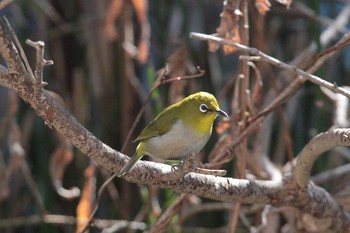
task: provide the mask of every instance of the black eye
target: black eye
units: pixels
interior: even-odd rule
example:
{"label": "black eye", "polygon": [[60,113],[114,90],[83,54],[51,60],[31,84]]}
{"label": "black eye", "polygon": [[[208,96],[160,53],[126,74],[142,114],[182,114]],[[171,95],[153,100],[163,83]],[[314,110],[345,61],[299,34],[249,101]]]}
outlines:
{"label": "black eye", "polygon": [[204,113],[208,112],[208,108],[206,104],[202,104],[199,106],[199,110],[203,113]]}

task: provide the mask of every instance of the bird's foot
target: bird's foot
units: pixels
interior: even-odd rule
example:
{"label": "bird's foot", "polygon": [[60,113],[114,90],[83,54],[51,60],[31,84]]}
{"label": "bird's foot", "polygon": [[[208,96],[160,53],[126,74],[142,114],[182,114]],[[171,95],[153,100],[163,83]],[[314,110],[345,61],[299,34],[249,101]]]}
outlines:
{"label": "bird's foot", "polygon": [[187,172],[185,173],[192,172],[207,175],[221,176],[225,176],[227,172],[226,170],[216,170],[201,168],[196,164],[195,160],[195,156],[196,154],[192,153],[194,154],[189,155],[184,162],[183,169],[184,170]]}
{"label": "bird's foot", "polygon": [[225,176],[226,174],[226,170],[212,170],[198,167],[198,166],[195,161],[195,155],[197,154],[191,154],[184,160],[183,161],[179,160],[167,160],[166,163],[170,165],[171,165],[171,176],[167,177],[166,181],[171,180],[177,180],[182,178],[187,174],[191,172],[207,175],[221,176]]}
{"label": "bird's foot", "polygon": [[181,161],[176,161],[176,163],[171,164],[171,171],[174,172],[182,172],[182,168],[184,163],[184,161],[179,160]]}
{"label": "bird's foot", "polygon": [[194,157],[190,156],[184,160],[166,160],[165,163],[171,165],[171,171],[175,173],[177,173],[182,177],[197,167],[197,166],[194,161]]}
{"label": "bird's foot", "polygon": [[184,160],[180,160],[172,161],[172,166],[171,170],[174,172],[178,172],[184,175],[192,171],[197,168],[197,164],[195,162],[194,157],[195,159],[195,154],[192,154],[189,156]]}

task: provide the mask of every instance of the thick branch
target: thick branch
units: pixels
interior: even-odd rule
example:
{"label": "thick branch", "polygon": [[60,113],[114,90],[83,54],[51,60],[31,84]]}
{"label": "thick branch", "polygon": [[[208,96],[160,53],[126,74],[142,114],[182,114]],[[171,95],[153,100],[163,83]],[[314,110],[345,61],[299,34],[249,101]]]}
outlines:
{"label": "thick branch", "polygon": [[350,129],[334,129],[320,134],[313,138],[303,149],[298,156],[297,162],[294,173],[295,180],[298,185],[302,188],[306,189],[308,185],[309,178],[312,167],[317,158],[323,153],[332,149],[339,146],[350,146]]}
{"label": "thick branch", "polygon": [[[274,196],[277,191],[280,184],[274,183],[270,181],[255,181],[241,180],[190,173],[180,180],[168,181],[167,176],[172,176],[171,166],[152,162],[140,161],[131,173],[125,176],[129,181],[140,184],[155,185],[164,188],[170,188],[183,193],[187,193],[219,200],[244,202],[249,203],[269,203],[269,196]],[[27,83],[17,84],[7,75],[6,68],[2,67],[0,70],[0,80],[8,84],[21,98],[32,106],[39,116],[43,118],[45,122],[49,127],[54,128],[60,133],[69,138],[76,147],[89,157],[105,168],[112,172],[118,172],[126,161],[126,156],[114,150],[102,142],[80,124],[70,113],[70,112],[60,105],[48,92],[44,91],[42,100],[39,103],[35,98],[33,85]]]}
{"label": "thick branch", "polygon": [[[289,177],[282,181],[256,181],[218,177],[207,175],[192,173],[187,174],[183,178],[175,180],[170,180],[166,178],[173,173],[170,166],[151,162],[139,161],[132,172],[125,175],[126,179],[135,183],[149,185],[155,185],[162,188],[168,188],[178,192],[200,196],[217,200],[233,202],[285,205],[294,206],[317,217],[323,217],[336,216],[336,219],[331,219],[332,228],[336,232],[343,232],[350,226],[349,217],[331,197],[322,189],[312,186],[307,190],[301,188]],[[25,101],[30,104],[40,117],[42,117],[48,126],[55,129],[70,140],[81,151],[100,165],[112,172],[118,172],[127,160],[125,155],[119,152],[114,150],[102,142],[84,127],[72,116],[68,110],[63,107],[47,91],[43,90],[40,99],[36,98],[35,91],[35,84],[32,82],[16,82],[19,80],[13,78],[12,72],[8,70],[4,67],[0,65],[0,80],[9,86],[14,91]],[[7,37],[2,25],[0,25],[0,52],[9,67],[21,67],[21,61],[14,47]],[[28,74],[24,69],[20,69],[17,75],[21,81]],[[12,63],[11,66],[7,63]]]}
{"label": "thick branch", "polygon": [[27,80],[25,79],[30,80],[28,73],[27,73],[23,64],[21,60],[18,52],[15,46],[10,39],[3,24],[1,22],[0,24],[0,49],[2,57],[6,60],[7,67],[9,72],[12,76],[12,77],[17,83],[21,83]]}

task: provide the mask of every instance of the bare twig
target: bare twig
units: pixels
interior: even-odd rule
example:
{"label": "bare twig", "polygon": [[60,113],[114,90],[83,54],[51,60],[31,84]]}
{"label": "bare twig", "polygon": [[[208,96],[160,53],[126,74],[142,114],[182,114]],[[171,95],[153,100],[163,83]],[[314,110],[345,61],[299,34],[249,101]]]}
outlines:
{"label": "bare twig", "polygon": [[210,202],[208,203],[202,203],[199,205],[194,206],[183,214],[181,217],[180,222],[183,223],[187,221],[196,215],[204,212],[204,213],[212,211],[227,211],[225,212],[231,211],[233,206],[232,203],[218,202]]}
{"label": "bare twig", "polygon": [[[207,163],[205,167],[209,168],[224,164],[228,162],[233,159],[234,155],[234,150],[237,145],[245,138],[257,129],[261,123],[263,119],[259,117],[259,119],[252,123],[247,126],[239,135],[239,136],[232,141],[228,142],[227,141],[223,141],[219,142],[216,146],[217,149],[218,147],[218,151],[215,150],[215,147],[214,149],[211,153],[211,154],[215,154],[215,158],[208,164]],[[223,158],[227,158],[224,161]],[[228,155],[228,158],[225,157]]]}
{"label": "bare twig", "polygon": [[163,230],[170,221],[171,221],[174,216],[178,211],[184,201],[185,202],[187,199],[187,195],[182,194],[179,198],[177,198],[175,202],[173,202],[171,206],[167,208],[165,212],[161,215],[157,221],[152,227],[150,230],[150,233],[162,232],[162,228]]}
{"label": "bare twig", "polygon": [[[225,40],[225,39],[213,36],[200,33],[190,33],[191,38],[209,41],[216,42],[220,44],[236,47],[238,50],[250,53],[254,56],[259,56],[262,60],[274,65],[282,69],[288,70],[296,74],[298,79],[304,80],[308,80],[318,85],[326,88],[336,93],[340,93],[349,98],[350,98],[350,91],[331,83],[324,80],[314,75],[304,71],[296,67],[283,62],[262,52],[255,48],[251,47]],[[350,39],[346,44],[347,46],[350,42]],[[256,58],[253,59],[256,60]]]}
{"label": "bare twig", "polygon": [[133,124],[125,140],[121,150],[123,152],[125,149],[127,144],[130,140],[132,133],[133,133],[136,126],[140,120],[143,113],[146,105],[150,99],[153,92],[161,85],[169,83],[176,81],[179,81],[187,79],[191,79],[201,77],[205,74],[205,71],[203,70],[199,67],[197,67],[197,69],[199,73],[197,74],[190,75],[186,76],[181,76],[169,78],[166,77],[168,73],[168,66],[164,67],[164,71],[157,79],[150,90],[146,99],[144,103],[139,111]]}
{"label": "bare twig", "polygon": [[[236,131],[233,126],[231,129],[231,134],[235,137],[239,133],[245,130],[248,120],[248,116],[247,114],[249,106],[249,96],[250,76],[249,61],[244,60],[240,60],[240,72],[239,77],[241,77],[239,89],[239,113],[240,122]],[[249,30],[248,7],[248,1],[238,1],[228,0],[233,4],[237,3],[236,8],[239,12],[242,12],[242,15],[236,15],[236,24],[232,25],[237,28],[235,29],[241,28],[241,34],[240,32],[242,38],[241,43],[245,45],[249,45]],[[238,178],[245,178],[246,176],[245,172],[246,172],[247,159],[248,141],[246,136],[241,140],[239,149],[237,155],[237,161],[235,164],[235,168],[234,170]],[[230,215],[229,226],[229,232],[232,233],[236,232],[236,229],[238,221],[241,204],[235,202]],[[242,51],[244,55],[249,55],[246,51]],[[228,2],[226,1],[224,5]]]}
{"label": "bare twig", "polygon": [[[294,2],[293,4],[295,9],[302,14],[317,22],[318,22],[322,25],[328,27],[330,26],[333,27],[333,31],[341,33],[347,33],[348,31],[348,29],[342,24],[334,24],[334,20],[324,15],[323,16],[319,16],[314,10],[310,8],[305,4],[301,2]],[[345,19],[347,22],[346,16]],[[346,5],[345,8],[347,7]]]}
{"label": "bare twig", "polygon": [[90,226],[91,228],[92,222],[96,223],[94,222],[97,220],[93,219],[99,207],[100,200],[102,196],[102,195],[106,189],[110,182],[114,181],[113,180],[117,175],[117,173],[115,173],[109,177],[101,186],[98,191],[94,207],[90,215],[85,224],[82,228],[81,233],[83,233],[87,231]]}
{"label": "bare twig", "polygon": [[[159,76],[149,92],[146,100],[139,111],[133,124],[126,138],[122,147],[121,151],[124,152],[128,142],[129,142],[132,134],[135,128],[140,120],[146,106],[146,105],[150,99],[152,94],[160,85],[168,83],[185,79],[191,79],[200,77],[204,75],[205,71],[197,67],[198,72],[200,73],[192,75],[175,77],[167,79],[165,78],[168,72],[167,65],[163,73]],[[192,169],[182,170],[184,171],[179,171],[171,173],[163,179],[164,181],[169,180],[174,180],[179,179],[187,173],[191,171],[203,174],[209,174],[219,176],[224,176],[226,173],[226,171],[220,170],[212,170],[196,168],[193,167]],[[103,184],[100,188],[98,192],[97,199],[93,210],[86,224],[81,232],[85,232],[92,223],[93,217],[98,209],[100,199],[105,190],[107,186],[113,179],[117,177],[117,173],[112,174]]]}
{"label": "bare twig", "polygon": [[341,166],[340,166],[330,170],[325,171],[316,175],[312,176],[311,179],[314,183],[319,185],[320,184],[333,180],[337,180],[336,179],[344,176],[345,175],[350,174],[350,164],[346,164]]}
{"label": "bare twig", "polygon": [[[346,98],[345,96],[335,93],[332,92],[327,89],[321,87],[321,91],[330,99],[334,102],[334,106],[335,110],[333,112],[333,127],[336,128],[344,128],[349,127],[350,123],[348,117],[349,102],[349,98]],[[350,90],[350,86],[345,86],[343,87],[349,90]]]}
{"label": "bare twig", "polygon": [[[6,56],[6,63],[8,68],[8,72],[17,83],[22,83],[26,80],[30,80],[31,81],[33,80],[31,76],[27,73],[25,68],[21,60],[17,50],[15,46],[6,32],[6,30],[4,26],[1,21],[0,34],[2,35],[0,38],[0,50],[6,50],[8,54],[4,55],[4,54],[1,55]],[[7,87],[8,84],[5,81],[4,83]],[[3,18],[5,22],[6,24],[6,18]],[[11,31],[11,27],[9,30]]]}
{"label": "bare twig", "polygon": [[35,48],[36,50],[36,67],[34,75],[35,82],[34,83],[34,88],[35,94],[38,98],[41,95],[43,86],[47,85],[47,83],[43,81],[43,69],[45,65],[52,65],[54,61],[50,60],[45,60],[44,57],[44,52],[45,42],[41,41],[34,42],[28,39],[27,38],[26,43],[29,45]]}
{"label": "bare twig", "polygon": [[[166,176],[172,172],[170,166],[162,164],[144,161],[139,161],[133,172],[127,174],[124,178],[135,183],[149,185],[155,185],[161,188],[166,188],[186,194],[190,194],[223,201],[262,204],[267,204],[293,206],[321,219],[326,219],[331,222],[330,226],[333,232],[346,232],[350,226],[350,215],[335,202],[325,190],[311,184],[306,189],[304,184],[307,183],[310,168],[313,162],[317,157],[316,152],[320,153],[326,150],[339,145],[350,145],[348,129],[326,132],[324,136],[319,136],[299,154],[299,170],[296,170],[294,177],[286,176],[281,181],[258,181],[211,176],[194,173],[190,173],[178,180],[164,181],[156,178]],[[0,80],[8,85],[25,101],[30,104],[39,116],[43,118],[47,125],[54,128],[60,133],[71,140],[74,145],[91,159],[111,172],[118,172],[127,160],[127,156],[111,148],[102,142],[84,127],[55,99],[44,90],[42,97],[44,101],[40,102],[35,98],[33,82],[16,82],[25,78],[26,72],[16,50],[7,36],[4,26],[0,23],[0,53],[8,66],[15,71],[17,76],[15,80],[10,69],[0,66]],[[311,151],[311,160],[304,156]],[[315,148],[317,140],[322,149]],[[327,140],[324,146],[321,139]]]}
{"label": "bare twig", "polygon": [[[77,223],[76,217],[72,216],[60,215],[48,214],[42,217],[34,215],[22,217],[18,217],[6,219],[0,219],[0,229],[4,229],[9,228],[13,229],[14,228],[27,225],[33,225],[45,223],[47,224],[62,225],[73,225]],[[104,229],[112,226],[118,224],[124,228],[128,227],[141,230],[146,230],[147,224],[141,222],[118,220],[96,219],[94,226],[100,229]]]}
{"label": "bare twig", "polygon": [[33,75],[34,75],[28,60],[24,51],[20,43],[16,34],[10,24],[8,20],[4,15],[3,18],[3,19],[6,25],[10,32],[12,37],[15,42],[16,46],[19,51],[20,55],[21,56],[24,63],[25,67],[27,70],[29,74],[28,74],[33,81],[34,77]]}

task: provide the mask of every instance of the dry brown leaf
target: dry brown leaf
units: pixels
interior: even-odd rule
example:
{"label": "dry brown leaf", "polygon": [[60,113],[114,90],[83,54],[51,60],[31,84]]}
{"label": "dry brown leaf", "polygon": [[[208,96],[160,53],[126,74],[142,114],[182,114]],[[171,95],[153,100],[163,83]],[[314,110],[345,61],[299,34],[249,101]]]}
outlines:
{"label": "dry brown leaf", "polygon": [[85,226],[88,220],[90,215],[91,215],[93,203],[95,200],[96,179],[95,176],[96,167],[94,164],[90,164],[85,170],[85,182],[82,193],[79,203],[77,207],[77,225],[76,232],[81,232]]}
{"label": "dry brown leaf", "polygon": [[[225,39],[232,42],[236,43],[240,43],[241,39],[240,40],[239,29],[240,28],[236,27],[230,32],[232,33],[226,33],[225,35]],[[235,52],[238,50],[234,47],[225,45],[223,47],[224,54],[227,55]]]}
{"label": "dry brown leaf", "polygon": [[[266,14],[266,12],[270,10],[271,4],[269,1],[270,0],[256,0],[255,2],[255,6],[259,12],[260,13],[264,15]],[[289,8],[292,2],[292,0],[276,0],[274,1],[278,2],[283,5],[287,6],[287,8]]]}
{"label": "dry brown leaf", "polygon": [[265,15],[268,10],[269,12],[271,5],[271,3],[267,0],[257,0],[255,1],[255,5],[256,9],[260,12],[258,13]]}
{"label": "dry brown leaf", "polygon": [[[237,27],[237,20],[242,14],[242,12],[238,9],[236,5],[236,1],[231,0],[229,1],[225,1],[223,5],[223,10],[220,15],[221,18],[219,27],[216,30],[218,38],[219,37],[225,37],[225,38],[229,37],[228,34],[231,34],[233,30]],[[208,42],[209,52],[214,52],[219,48],[219,44],[217,43],[212,42]],[[232,49],[228,49],[226,50],[230,50]]]}
{"label": "dry brown leaf", "polygon": [[232,1],[225,1],[222,13],[220,15],[221,18],[219,27],[216,30],[219,37],[223,37],[226,33],[231,31],[235,27],[237,26],[237,16],[242,14],[241,13],[241,12],[237,10],[232,10],[234,9],[238,9],[236,5],[236,1],[230,0]]}
{"label": "dry brown leaf", "polygon": [[219,134],[219,135],[223,133],[228,129],[229,129],[231,125],[229,121],[222,121],[216,126],[216,130],[215,128],[217,134]]}
{"label": "dry brown leaf", "polygon": [[[138,44],[137,57],[138,61],[142,64],[146,63],[148,58],[149,44],[150,33],[148,20],[147,17],[147,11],[148,5],[147,0],[131,0],[139,23],[141,28],[141,36]],[[108,13],[104,28],[107,37],[113,42],[117,37],[117,32],[114,25],[117,18],[121,13],[124,0],[114,0],[111,4],[110,9]]]}

